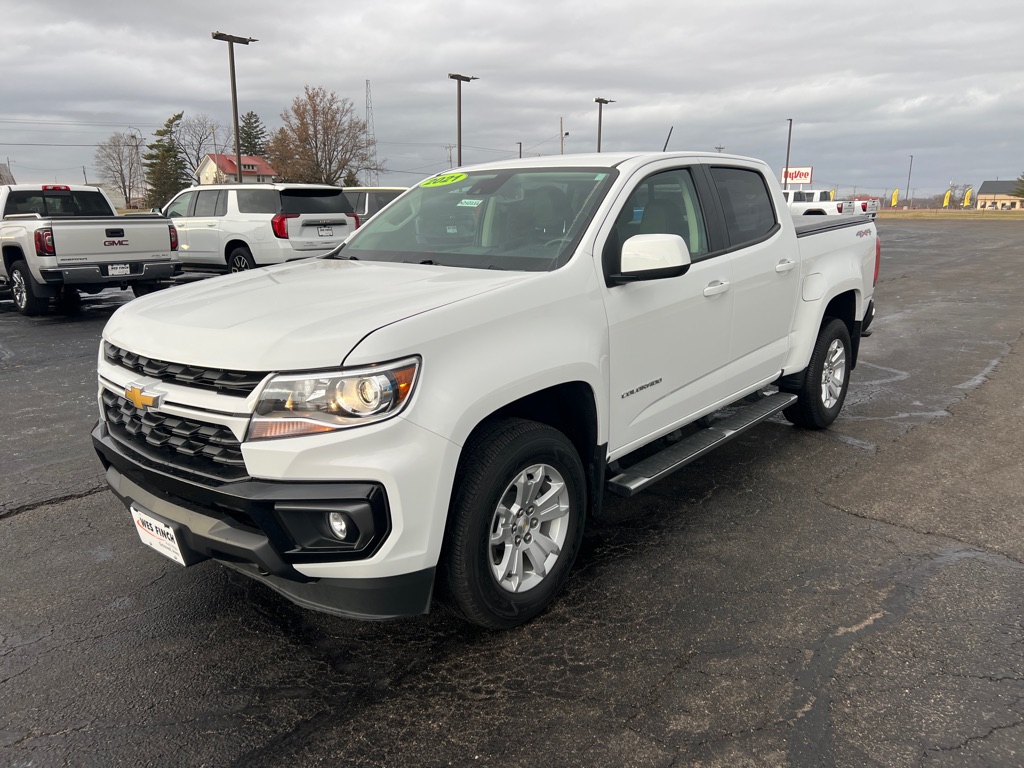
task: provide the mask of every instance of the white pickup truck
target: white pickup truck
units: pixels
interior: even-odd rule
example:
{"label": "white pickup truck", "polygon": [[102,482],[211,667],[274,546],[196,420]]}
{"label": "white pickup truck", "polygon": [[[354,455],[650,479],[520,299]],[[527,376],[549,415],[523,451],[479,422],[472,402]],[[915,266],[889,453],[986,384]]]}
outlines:
{"label": "white pickup truck", "polygon": [[841,200],[833,200],[831,190],[784,190],[783,194],[792,214],[799,215],[866,215],[874,219],[877,215],[879,204],[877,199]]}
{"label": "white pickup truck", "polygon": [[880,249],[873,222],[859,217],[825,218],[796,227],[769,166],[747,158],[701,153],[607,154],[530,159],[456,169],[418,184],[326,256],[194,284],[134,301],[115,312],[104,330],[98,365],[100,418],[91,436],[114,494],[128,507],[141,541],[184,566],[211,558],[257,579],[301,606],[352,617],[379,618],[425,613],[437,596],[467,620],[492,629],[517,625],[540,613],[562,588],[579,549],[586,519],[599,512],[606,491],[628,497],[779,411],[801,428],[827,428],[840,413],[862,338],[871,323]]}
{"label": "white pickup truck", "polygon": [[94,293],[110,288],[132,288],[136,295],[152,292],[181,272],[181,264],[175,257],[178,243],[176,229],[160,215],[117,216],[109,199],[101,188],[82,185],[0,185],[0,246],[2,253],[0,288],[7,289],[21,314],[32,316],[45,312],[52,297],[64,306],[75,305],[79,292]]}

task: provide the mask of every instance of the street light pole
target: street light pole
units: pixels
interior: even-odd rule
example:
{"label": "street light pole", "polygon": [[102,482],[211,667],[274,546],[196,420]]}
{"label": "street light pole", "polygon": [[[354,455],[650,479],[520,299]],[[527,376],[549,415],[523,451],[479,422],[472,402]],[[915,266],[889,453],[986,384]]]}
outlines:
{"label": "street light pole", "polygon": [[448,78],[457,81],[457,165],[461,167],[462,163],[462,83],[479,79],[478,77],[472,76],[467,76],[456,73],[449,73]]}
{"label": "street light pole", "polygon": [[908,171],[907,191],[906,196],[908,201],[908,205],[912,210],[912,198],[910,194],[910,182],[912,170],[913,160],[913,155],[910,155],[910,163]]}
{"label": "street light pole", "polygon": [[606,104],[615,103],[615,101],[600,97],[595,97],[594,101],[599,105],[598,133],[597,136],[597,152],[601,153],[602,135],[602,124],[603,106]]}
{"label": "street light pole", "polygon": [[256,38],[244,38],[214,31],[211,35],[213,39],[228,42],[230,82],[235,140],[236,176],[238,183],[242,183],[242,170],[240,144],[239,127],[234,56],[233,47],[235,43],[247,45],[251,42],[258,42]]}
{"label": "street light pole", "polygon": [[788,174],[789,168],[793,120],[789,117],[788,121],[789,125],[788,133],[786,157],[784,173],[784,189],[788,189]]}

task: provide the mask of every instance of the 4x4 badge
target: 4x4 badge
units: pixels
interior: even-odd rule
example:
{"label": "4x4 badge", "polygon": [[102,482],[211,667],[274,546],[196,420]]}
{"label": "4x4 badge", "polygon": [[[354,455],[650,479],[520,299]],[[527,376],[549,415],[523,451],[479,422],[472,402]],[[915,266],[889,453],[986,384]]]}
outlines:
{"label": "4x4 badge", "polygon": [[131,383],[125,388],[124,393],[125,397],[138,409],[148,411],[159,407],[163,401],[164,393],[149,393],[135,383]]}

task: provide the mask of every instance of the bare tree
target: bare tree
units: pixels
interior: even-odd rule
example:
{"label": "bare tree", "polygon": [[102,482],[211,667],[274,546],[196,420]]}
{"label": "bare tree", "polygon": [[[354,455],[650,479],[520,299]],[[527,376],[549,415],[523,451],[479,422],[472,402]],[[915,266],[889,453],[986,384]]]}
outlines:
{"label": "bare tree", "polygon": [[376,162],[372,151],[373,141],[366,136],[365,122],[355,116],[352,102],[320,87],[313,88],[307,85],[304,89],[304,94],[295,98],[290,109],[281,115],[284,125],[266,141],[267,157],[282,180],[321,183],[336,185],[349,173],[357,175],[364,171],[383,171],[382,164]]}
{"label": "bare tree", "polygon": [[99,171],[101,179],[112,186],[123,195],[128,208],[139,207],[144,194],[144,172],[141,154],[141,150],[144,145],[141,134],[130,129],[122,133],[114,133],[105,141],[98,145],[94,157],[94,165]]}
{"label": "bare tree", "polygon": [[220,143],[217,138],[221,130],[220,126],[208,116],[204,114],[198,114],[182,119],[175,133],[175,140],[182,158],[185,162],[187,172],[198,181],[198,173],[200,165],[207,154],[219,152]]}

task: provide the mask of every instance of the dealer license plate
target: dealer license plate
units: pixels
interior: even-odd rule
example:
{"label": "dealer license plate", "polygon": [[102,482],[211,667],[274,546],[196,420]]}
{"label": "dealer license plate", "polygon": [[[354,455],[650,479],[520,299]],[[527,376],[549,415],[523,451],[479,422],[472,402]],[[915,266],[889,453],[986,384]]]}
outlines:
{"label": "dealer license plate", "polygon": [[125,276],[130,275],[130,264],[112,264],[108,266],[108,276]]}
{"label": "dealer license plate", "polygon": [[329,226],[318,226],[318,237],[333,237],[333,227]]}
{"label": "dealer license plate", "polygon": [[184,566],[185,562],[178,544],[174,529],[166,523],[157,519],[133,503],[130,510],[138,534],[142,543]]}

